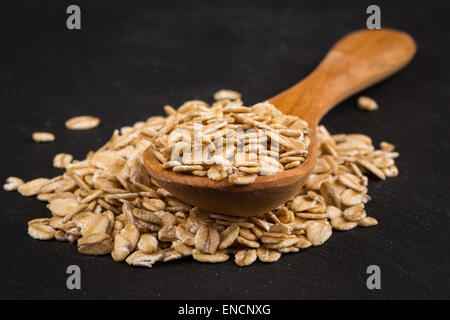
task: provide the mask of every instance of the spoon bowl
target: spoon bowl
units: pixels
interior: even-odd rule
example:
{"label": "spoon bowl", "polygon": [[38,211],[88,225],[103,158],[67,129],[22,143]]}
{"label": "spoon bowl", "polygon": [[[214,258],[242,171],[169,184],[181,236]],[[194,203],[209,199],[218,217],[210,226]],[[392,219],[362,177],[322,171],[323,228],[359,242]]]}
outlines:
{"label": "spoon bowl", "polygon": [[384,29],[356,31],[346,36],[334,45],[316,69],[303,80],[292,87],[268,100],[285,114],[295,115],[307,121],[311,130],[310,136],[311,142],[308,148],[309,154],[304,162],[298,167],[272,175],[258,176],[251,185],[234,185],[224,181],[214,181],[207,178],[165,170],[149,148],[144,152],[144,163],[150,175],[163,187],[178,198],[203,210],[237,216],[252,216],[262,214],[276,208],[294,196],[299,192],[313,168],[319,153],[316,132],[318,122],[326,113],[344,99],[388,77],[406,65],[412,58],[416,50],[415,42],[408,34],[396,30]]}

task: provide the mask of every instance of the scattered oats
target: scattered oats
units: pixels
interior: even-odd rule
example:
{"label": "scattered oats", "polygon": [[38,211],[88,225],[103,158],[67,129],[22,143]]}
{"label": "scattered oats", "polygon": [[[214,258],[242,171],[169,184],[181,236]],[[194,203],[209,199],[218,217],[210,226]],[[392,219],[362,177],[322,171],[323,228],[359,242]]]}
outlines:
{"label": "scattered oats", "polygon": [[[368,174],[373,174],[382,179],[398,175],[395,159],[399,155],[391,144],[382,142],[376,151],[370,138],[359,134],[346,134],[332,135],[322,126],[317,127],[319,155],[313,171],[297,195],[279,207],[258,217],[236,217],[199,210],[179,200],[149,177],[142,163],[142,153],[152,144],[155,156],[166,169],[237,184],[250,184],[260,175],[272,174],[301,165],[308,155],[308,124],[296,117],[284,115],[267,102],[248,107],[244,106],[239,96],[227,90],[217,95],[218,101],[210,107],[203,101],[188,101],[176,110],[168,106],[164,108],[169,117],[152,117],[145,121],[116,130],[109,141],[96,152],[90,151],[84,160],[77,161],[69,154],[57,154],[53,160],[54,167],[64,169],[65,173],[52,179],[40,178],[25,183],[19,178],[9,177],[4,186],[5,191],[16,190],[24,196],[37,195],[39,200],[48,202],[51,218],[34,219],[28,223],[28,234],[35,239],[77,242],[79,253],[94,255],[110,254],[115,261],[126,261],[129,265],[150,267],[157,261],[166,262],[189,256],[200,262],[224,262],[234,253],[237,265],[246,266],[258,259],[263,262],[275,262],[285,253],[297,252],[306,248],[323,244],[332,234],[332,229],[343,231],[359,227],[369,227],[378,224],[377,220],[366,215],[366,204],[370,199],[368,193]],[[209,153],[195,159],[194,154],[184,153],[182,138],[188,136],[204,145]],[[89,127],[82,118],[71,123],[78,128]],[[193,134],[196,121],[202,125],[203,134]],[[269,148],[272,141],[279,146],[276,152]],[[230,141],[234,147],[228,151],[223,147]],[[175,160],[170,160],[172,152],[179,157]],[[269,131],[265,137],[259,134],[264,131]]]}
{"label": "scattered oats", "polygon": [[79,117],[74,117],[67,120],[65,124],[68,129],[75,130],[86,130],[91,129],[97,127],[100,123],[100,119],[96,117],[88,116],[77,116]]}
{"label": "scattered oats", "polygon": [[369,97],[364,96],[360,96],[358,99],[358,107],[363,110],[373,111],[377,109],[378,109],[378,105],[376,101]]}
{"label": "scattered oats", "polygon": [[45,132],[34,132],[32,135],[33,140],[40,143],[43,142],[51,142],[55,140],[55,137],[53,133]]}

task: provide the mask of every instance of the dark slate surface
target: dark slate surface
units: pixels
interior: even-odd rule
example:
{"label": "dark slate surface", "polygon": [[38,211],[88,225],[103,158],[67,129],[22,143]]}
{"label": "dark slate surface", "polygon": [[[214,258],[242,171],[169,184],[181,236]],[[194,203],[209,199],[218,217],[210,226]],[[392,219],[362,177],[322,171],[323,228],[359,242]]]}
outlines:
{"label": "dark slate surface", "polygon": [[[242,4],[238,1],[205,2],[187,1],[97,1],[72,1],[82,7],[82,31],[68,31],[65,26],[67,1],[20,1],[13,5],[1,4],[0,86],[0,142],[1,146],[0,179],[13,175],[28,179],[59,174],[58,170],[51,167],[52,156],[59,152],[69,152],[81,157],[107,140],[114,129],[160,113],[164,104],[178,105],[186,99],[210,97],[220,87],[242,91],[248,103],[254,103],[281,91],[308,74],[335,41],[348,32],[365,27],[365,8],[371,3],[363,1],[272,1],[253,1]],[[449,224],[448,177],[449,141],[447,131],[450,98],[448,74],[449,22],[443,2],[425,2],[419,6],[405,1],[380,2],[383,26],[406,30],[417,40],[419,50],[413,62],[396,76],[364,92],[379,102],[380,110],[373,113],[362,112],[355,107],[355,98],[350,98],[329,114],[323,121],[332,132],[360,132],[370,135],[376,144],[385,139],[398,145],[400,177],[383,182],[372,181],[370,192],[374,199],[367,206],[368,213],[380,221],[379,227],[335,234],[324,246],[285,256],[276,264],[257,263],[247,268],[239,268],[232,261],[218,265],[200,264],[190,260],[155,265],[152,270],[133,268],[113,262],[109,257],[80,256],[72,244],[36,241],[26,236],[26,222],[32,218],[49,216],[45,206],[36,199],[25,199],[14,193],[1,192],[0,273],[0,298],[7,298],[220,299],[379,298],[449,298]],[[91,131],[79,132],[66,130],[63,123],[68,117],[82,114],[99,115],[102,119],[101,126]],[[66,290],[66,267],[73,263],[82,268],[82,291]],[[366,287],[366,267],[373,264],[380,265],[382,274],[382,290],[369,291]],[[30,137],[34,130],[51,130],[58,139],[52,144],[34,144]]]}

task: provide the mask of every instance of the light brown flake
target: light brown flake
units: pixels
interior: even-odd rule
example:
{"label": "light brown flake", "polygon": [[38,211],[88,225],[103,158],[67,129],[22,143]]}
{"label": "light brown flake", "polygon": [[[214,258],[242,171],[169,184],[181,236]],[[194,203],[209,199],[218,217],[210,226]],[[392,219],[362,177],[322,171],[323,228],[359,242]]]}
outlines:
{"label": "light brown flake", "polygon": [[235,263],[240,266],[248,266],[255,262],[257,258],[257,251],[254,249],[245,249],[247,250],[242,250],[238,251],[235,255]]}
{"label": "light brown flake", "polygon": [[364,218],[365,218],[366,214],[364,209],[364,205],[363,204],[359,204],[345,209],[342,215],[346,220],[350,221],[354,221],[356,222]]}
{"label": "light brown flake", "polygon": [[234,243],[240,233],[240,229],[238,225],[236,224],[232,224],[225,229],[225,230],[220,233],[220,242],[218,248],[219,249],[224,249],[228,247]]}
{"label": "light brown flake", "polygon": [[153,264],[162,259],[163,255],[164,254],[160,251],[155,252],[150,254],[147,254],[139,250],[132,253],[132,254],[127,257],[126,262],[130,265],[142,267],[147,267],[151,268]]}
{"label": "light brown flake", "polygon": [[380,146],[381,150],[389,152],[391,152],[395,150],[395,146],[392,144],[388,142],[384,141],[383,140],[380,144]]}
{"label": "light brown flake", "polygon": [[217,229],[212,226],[202,225],[197,231],[196,236],[195,234],[194,240],[195,248],[199,250],[204,253],[214,254],[216,251],[220,241],[220,237]]}
{"label": "light brown flake", "polygon": [[49,182],[49,179],[45,178],[39,178],[32,180],[18,186],[17,191],[23,196],[27,197],[36,195],[40,192],[41,188]]}
{"label": "light brown flake", "polygon": [[65,153],[58,153],[60,154],[56,154],[53,160],[53,166],[56,168],[64,168],[73,161],[73,156],[69,154]]}
{"label": "light brown flake", "polygon": [[128,255],[134,250],[138,242],[140,236],[140,232],[138,230],[134,225],[128,224],[119,233],[115,235],[114,240],[114,247],[112,253],[112,258],[116,261],[121,261],[125,260]]}
{"label": "light brown flake", "polygon": [[223,90],[218,91],[215,93],[214,94],[214,99],[217,100],[238,100],[241,98],[241,94],[237,92],[236,91],[223,89]]}
{"label": "light brown flake", "polygon": [[369,97],[364,96],[360,96],[358,99],[358,103],[357,104],[360,109],[369,111],[373,111],[377,109],[378,109],[378,105],[376,101]]}
{"label": "light brown flake", "polygon": [[307,239],[311,242],[313,246],[319,246],[323,244],[326,240],[328,240],[332,233],[332,229],[330,224],[329,224],[327,220],[314,220],[316,221],[311,221],[307,224],[306,229],[306,235]]}
{"label": "light brown flake", "polygon": [[358,225],[364,227],[369,227],[374,226],[378,224],[378,221],[375,219],[371,217],[365,217],[358,221]]}
{"label": "light brown flake", "polygon": [[47,208],[51,211],[53,215],[63,217],[69,214],[79,207],[80,203],[76,200],[72,198],[60,197],[61,198],[57,198],[50,200],[50,202],[47,206]]}
{"label": "light brown flake", "polygon": [[55,234],[55,230],[49,225],[49,219],[47,218],[43,218],[41,219],[35,219],[28,222],[28,233],[32,238],[40,240],[49,240],[53,238]]}
{"label": "light brown flake", "polygon": [[47,132],[34,132],[32,135],[33,140],[36,142],[42,143],[47,142],[51,142],[55,140],[55,137],[53,133]]}
{"label": "light brown flake", "polygon": [[24,184],[24,181],[21,179],[20,178],[11,176],[12,177],[8,177],[4,185],[3,184],[3,189],[6,191],[15,191],[19,188],[18,187]]}
{"label": "light brown flake", "polygon": [[229,259],[229,255],[228,255],[224,253],[217,252],[213,254],[203,253],[199,250],[195,248],[192,252],[192,255],[194,259],[200,262],[215,263],[219,263],[227,261]]}
{"label": "light brown flake", "polygon": [[261,248],[256,249],[257,255],[260,261],[267,263],[270,263],[275,262],[279,260],[281,256],[281,252],[280,252],[276,250],[268,249],[264,247],[259,247]]}
{"label": "light brown flake", "polygon": [[358,222],[355,222],[349,221],[342,217],[338,217],[331,220],[331,224],[334,229],[341,231],[345,231],[350,230],[358,226]]}
{"label": "light brown flake", "polygon": [[109,254],[113,249],[113,245],[112,238],[106,234],[92,233],[85,237],[78,239],[78,250],[81,254],[92,255],[100,255]]}
{"label": "light brown flake", "polygon": [[67,128],[71,130],[86,130],[91,129],[97,127],[100,123],[100,119],[96,117],[88,116],[79,116],[68,119],[65,123],[66,128]]}
{"label": "light brown flake", "polygon": [[137,244],[137,248],[142,252],[146,254],[150,254],[156,252],[158,247],[158,241],[156,237],[151,234],[147,233],[141,235],[138,243]]}

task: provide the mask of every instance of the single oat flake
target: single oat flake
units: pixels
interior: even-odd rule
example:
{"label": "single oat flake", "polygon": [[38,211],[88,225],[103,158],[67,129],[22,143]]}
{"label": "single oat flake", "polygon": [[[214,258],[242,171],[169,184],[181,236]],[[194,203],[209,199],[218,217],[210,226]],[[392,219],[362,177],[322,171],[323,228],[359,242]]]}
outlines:
{"label": "single oat flake", "polygon": [[[247,108],[239,101],[241,96],[227,91],[216,95],[220,100],[211,107],[204,101],[189,101],[176,110],[166,105],[167,117],[158,116],[115,130],[110,140],[96,151],[90,151],[84,160],[76,160],[69,154],[57,154],[52,165],[65,171],[53,179],[39,178],[26,182],[16,177],[9,177],[4,186],[5,191],[17,191],[24,196],[34,196],[47,203],[50,217],[34,219],[28,223],[28,234],[35,239],[65,241],[76,244],[79,253],[89,255],[110,255],[114,261],[140,267],[151,267],[155,264],[190,257],[199,262],[220,263],[230,260],[243,267],[256,262],[271,263],[278,261],[282,255],[302,251],[312,246],[320,246],[330,239],[334,232],[378,225],[378,221],[369,215],[368,175],[372,175],[382,180],[399,174],[394,160],[399,156],[392,144],[384,141],[378,151],[370,138],[360,134],[330,134],[324,126],[319,126],[317,132],[319,155],[314,169],[297,195],[279,207],[260,216],[248,217],[237,217],[203,211],[180,200],[163,188],[147,174],[142,161],[143,151],[157,144],[155,156],[170,169],[174,168],[187,174],[203,175],[214,180],[231,179],[233,183],[248,183],[263,170],[282,168],[286,170],[307,156],[304,148],[299,148],[299,131],[307,138],[305,123],[295,117],[286,119],[272,106],[262,104]],[[179,136],[174,129],[176,124],[184,123],[188,129],[191,124],[189,118],[206,119],[207,135],[195,137],[208,145],[227,130],[227,124],[216,119],[216,112],[226,114],[231,128],[252,126],[257,128],[267,126],[266,120],[276,118],[281,122],[273,127],[281,129],[279,133],[272,131],[268,138],[280,136],[280,161],[262,157],[265,165],[257,166],[247,158],[248,149],[255,147],[267,155],[268,149],[261,149],[258,135],[246,134],[239,137],[244,149],[236,154],[244,156],[234,161],[236,171],[223,164],[191,163],[187,160],[165,162],[167,155],[164,147],[182,151],[177,145]],[[293,130],[289,124],[292,120],[295,124]]]}
{"label": "single oat flake", "polygon": [[373,111],[378,109],[378,105],[376,101],[369,97],[363,96],[362,96],[358,98],[358,100],[357,104],[360,109],[369,111]]}
{"label": "single oat flake", "polygon": [[34,132],[32,135],[33,140],[36,142],[40,143],[51,142],[55,140],[55,137],[53,133],[47,132]]}
{"label": "single oat flake", "polygon": [[100,119],[96,117],[90,116],[77,116],[79,117],[74,117],[67,120],[65,124],[68,129],[75,130],[86,130],[91,129],[97,127],[100,123]]}

